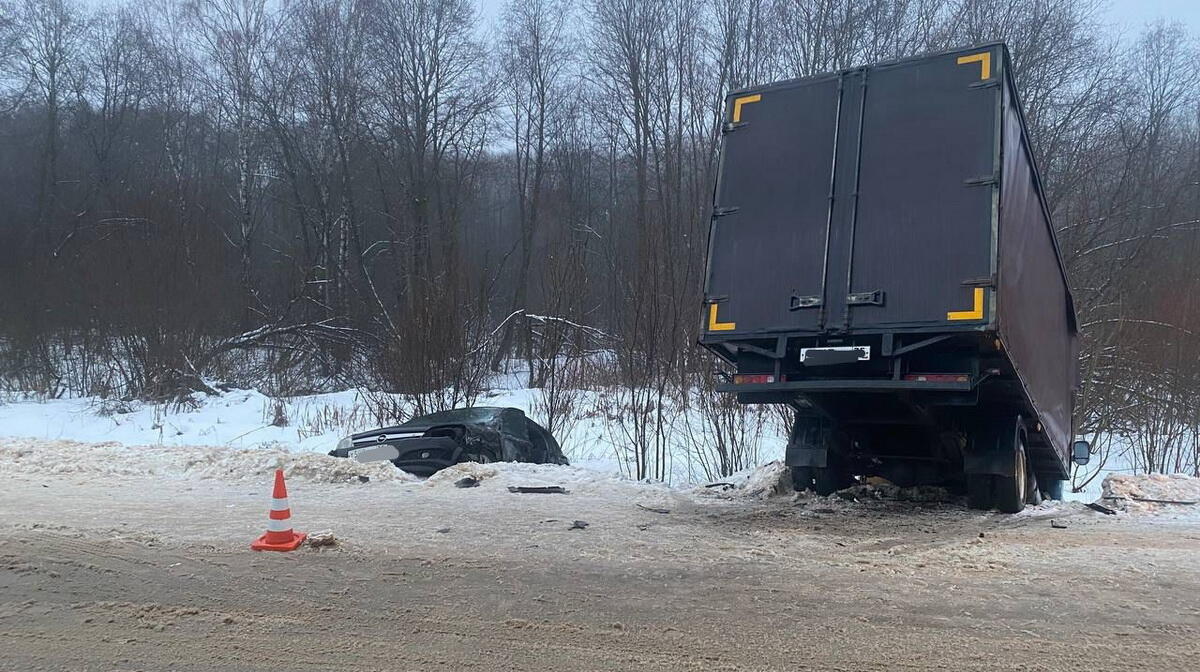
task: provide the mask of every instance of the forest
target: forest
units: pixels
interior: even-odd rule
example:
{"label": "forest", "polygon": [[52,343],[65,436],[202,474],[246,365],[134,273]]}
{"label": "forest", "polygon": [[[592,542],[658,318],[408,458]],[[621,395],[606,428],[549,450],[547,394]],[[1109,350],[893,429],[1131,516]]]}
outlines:
{"label": "forest", "polygon": [[[705,418],[718,474],[746,465],[747,433],[775,415],[713,393],[716,363],[697,347],[707,235],[725,92],[742,87],[995,40],[1007,42],[1083,331],[1077,419],[1104,463],[1110,451],[1127,451],[1142,470],[1200,472],[1200,46],[1181,25],[1111,26],[1101,0],[506,0],[485,13],[473,0],[0,0],[0,390],[165,401],[231,384],[280,395],[353,387],[405,394],[419,413],[472,403],[496,373],[518,368],[543,392],[548,426],[573,413],[604,412],[623,429],[639,476],[662,476],[674,413],[689,407]],[[606,409],[577,409],[581,389],[607,390]]]}

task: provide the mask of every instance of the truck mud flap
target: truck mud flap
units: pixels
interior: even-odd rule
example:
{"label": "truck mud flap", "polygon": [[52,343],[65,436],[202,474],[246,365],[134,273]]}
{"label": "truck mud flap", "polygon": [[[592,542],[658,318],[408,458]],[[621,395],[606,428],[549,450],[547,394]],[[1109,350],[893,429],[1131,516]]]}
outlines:
{"label": "truck mud flap", "polygon": [[985,474],[1005,476],[1011,476],[1014,452],[1018,446],[1018,434],[1021,423],[1019,416],[1010,415],[999,418],[980,422],[971,432],[970,439],[963,455],[963,469],[965,474]]}
{"label": "truck mud flap", "polygon": [[824,419],[809,417],[797,417],[785,453],[785,465],[792,467],[809,467],[824,468],[828,466],[828,451],[830,427]]}

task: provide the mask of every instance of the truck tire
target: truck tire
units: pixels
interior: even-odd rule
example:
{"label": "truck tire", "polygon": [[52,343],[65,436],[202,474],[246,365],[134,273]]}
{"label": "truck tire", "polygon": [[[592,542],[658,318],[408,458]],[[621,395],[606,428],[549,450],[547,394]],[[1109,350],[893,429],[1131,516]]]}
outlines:
{"label": "truck tire", "polygon": [[994,476],[994,507],[1003,513],[1016,513],[1023,510],[1029,496],[1028,487],[1030,482],[1025,451],[1023,437],[1018,437],[1016,450],[1013,457],[1011,474]]}
{"label": "truck tire", "polygon": [[989,474],[966,474],[966,487],[968,504],[969,508],[979,510],[991,510],[993,501],[993,476]]}

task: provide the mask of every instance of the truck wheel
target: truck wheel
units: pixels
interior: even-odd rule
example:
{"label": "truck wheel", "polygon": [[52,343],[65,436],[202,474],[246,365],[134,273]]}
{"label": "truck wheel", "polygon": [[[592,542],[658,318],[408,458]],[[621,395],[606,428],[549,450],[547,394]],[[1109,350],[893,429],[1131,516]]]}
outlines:
{"label": "truck wheel", "polygon": [[993,481],[993,476],[989,474],[966,474],[966,489],[969,508],[979,510],[988,510],[992,508],[993,495],[992,491]]}
{"label": "truck wheel", "polygon": [[1023,510],[1028,498],[1029,475],[1023,442],[1023,438],[1018,437],[1017,445],[1012,462],[1011,475],[994,476],[994,507],[1004,513],[1016,513]]}

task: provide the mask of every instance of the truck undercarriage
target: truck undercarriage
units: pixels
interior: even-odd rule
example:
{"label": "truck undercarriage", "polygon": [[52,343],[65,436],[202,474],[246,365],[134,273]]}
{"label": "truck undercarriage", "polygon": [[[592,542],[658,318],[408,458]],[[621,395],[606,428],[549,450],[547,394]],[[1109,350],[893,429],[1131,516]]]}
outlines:
{"label": "truck undercarriage", "polygon": [[970,331],[938,334],[890,332],[839,337],[792,335],[745,341],[707,339],[702,342],[737,370],[717,390],[736,394],[740,403],[778,403],[790,405],[796,413],[784,460],[793,468],[795,486],[827,494],[850,485],[856,476],[880,476],[900,486],[935,484],[966,492],[976,507],[1012,510],[1040,496],[1061,497],[1061,483],[1068,475],[1022,393],[1020,381],[1003,353],[1002,343],[991,333]]}

